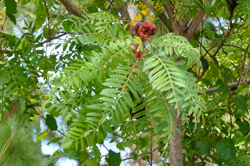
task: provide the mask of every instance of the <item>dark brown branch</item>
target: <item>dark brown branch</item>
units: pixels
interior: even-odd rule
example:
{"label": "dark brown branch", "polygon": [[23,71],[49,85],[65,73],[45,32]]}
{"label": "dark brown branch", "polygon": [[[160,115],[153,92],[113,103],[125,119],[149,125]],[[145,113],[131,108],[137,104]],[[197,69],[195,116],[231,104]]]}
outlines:
{"label": "dark brown branch", "polygon": [[46,13],[48,21],[50,20],[49,14],[50,15],[46,4],[45,0],[43,0],[45,8],[46,8]]}
{"label": "dark brown branch", "polygon": [[73,2],[70,1],[72,0],[59,0],[65,7],[68,12],[74,15],[79,17],[84,18],[82,15],[84,14],[86,17],[86,13],[85,15],[79,8],[77,8]]}
{"label": "dark brown branch", "polygon": [[[59,103],[61,103],[60,99],[59,99],[55,93],[54,94],[54,95]],[[48,85],[51,91],[53,89],[50,83],[48,82]],[[48,80],[48,76],[45,78]]]}
{"label": "dark brown branch", "polygon": [[[164,28],[165,28],[167,32],[171,32],[170,28],[168,26],[165,21],[168,19],[164,13],[162,13],[159,15],[159,19]],[[146,0],[140,0],[145,4],[146,4],[153,13],[156,14],[156,9],[150,4],[151,3]]]}
{"label": "dark brown branch", "polygon": [[112,5],[113,7],[113,1],[111,0],[109,0],[109,5],[107,9],[108,12],[110,9]]}
{"label": "dark brown branch", "polygon": [[[197,40],[198,42],[203,48],[210,57],[212,59],[213,59],[212,55],[208,52],[206,48]],[[221,67],[220,68],[219,64],[215,63],[218,68],[219,69],[221,73],[223,73]],[[227,86],[228,85],[227,81],[223,76],[224,82]],[[230,98],[230,89],[228,86],[228,90],[229,96]],[[219,47],[218,45],[218,47],[217,50]],[[216,54],[217,54],[217,53],[216,52]]]}

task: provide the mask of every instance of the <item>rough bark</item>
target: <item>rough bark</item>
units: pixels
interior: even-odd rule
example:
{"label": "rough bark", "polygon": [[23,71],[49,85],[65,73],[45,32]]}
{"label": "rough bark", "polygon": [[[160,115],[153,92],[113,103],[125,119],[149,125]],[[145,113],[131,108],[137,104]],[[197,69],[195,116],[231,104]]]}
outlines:
{"label": "rough bark", "polygon": [[[183,166],[183,153],[182,136],[182,114],[180,114],[178,118],[174,118],[176,122],[176,125],[180,132],[180,134],[175,128],[173,133],[174,135],[175,136],[171,136],[170,141],[170,165],[173,166]],[[175,112],[176,116],[177,114],[177,109]]]}
{"label": "rough bark", "polygon": [[[199,9],[199,12],[198,12],[195,20],[193,20],[189,27],[187,27],[186,34],[184,31],[184,35],[188,40],[192,40],[191,39],[195,34],[196,30],[197,30],[204,16],[204,12],[203,14]],[[188,25],[184,25],[186,26]]]}
{"label": "rough bark", "polygon": [[[194,36],[196,31],[200,24],[204,16],[204,15],[200,10],[197,14],[196,19],[189,20],[187,14],[183,22],[178,21],[177,17],[172,17],[174,13],[174,7],[172,3],[172,5],[164,4],[164,7],[167,13],[169,18],[172,25],[173,30],[176,35],[180,35],[186,37],[189,41]],[[170,165],[173,166],[183,166],[183,154],[182,135],[182,115],[179,115],[179,117],[174,118],[176,123],[176,127],[179,129],[180,133],[176,130],[174,130],[174,136],[171,136],[170,141]],[[175,110],[175,114],[177,115],[178,110]]]}
{"label": "rough bark", "polygon": [[176,17],[172,17],[174,13],[174,11],[172,7],[166,4],[164,4],[164,7],[167,13],[169,18],[172,25],[173,30],[175,31],[173,32],[177,35],[182,35],[182,33],[181,29],[182,29],[178,20]]}

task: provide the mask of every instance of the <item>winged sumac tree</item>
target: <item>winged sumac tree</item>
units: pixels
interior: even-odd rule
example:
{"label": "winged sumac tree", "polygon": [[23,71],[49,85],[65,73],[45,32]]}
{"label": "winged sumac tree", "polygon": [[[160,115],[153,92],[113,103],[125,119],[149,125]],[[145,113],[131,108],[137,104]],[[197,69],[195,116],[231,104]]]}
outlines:
{"label": "winged sumac tree", "polygon": [[[79,165],[103,165],[118,166],[123,161],[140,159],[151,165],[160,161],[166,166],[168,158],[171,166],[194,165],[204,165],[208,163],[234,165],[246,165],[250,163],[248,147],[250,142],[248,105],[249,93],[248,81],[249,67],[249,27],[250,19],[248,10],[250,6],[249,1],[224,0],[205,1],[197,0],[186,1],[164,0],[151,1],[145,0],[128,2],[119,0],[107,1],[92,0],[92,1],[49,0],[23,1],[5,0],[1,4],[4,8],[3,18],[9,19],[18,26],[13,25],[3,20],[0,36],[1,43],[0,58],[0,99],[1,123],[5,121],[6,113],[11,114],[14,106],[24,113],[24,118],[38,116],[43,119],[48,129],[37,136],[38,140],[45,138],[50,134],[55,137],[48,143],[59,143],[62,148],[48,158],[41,160],[40,165],[50,165],[65,155],[78,160]],[[111,142],[116,141],[116,147],[122,151],[127,147],[133,147],[134,151],[127,158],[105,147],[106,140]],[[60,131],[54,118],[60,115],[68,128],[65,133]],[[28,17],[22,22],[23,11],[27,12],[34,11],[35,21]],[[9,145],[9,140],[3,148],[0,155],[0,160]],[[101,145],[109,152],[102,157],[100,150]],[[13,32],[17,35],[11,35],[9,30],[4,28],[15,27]]]}
{"label": "winged sumac tree", "polygon": [[[79,35],[69,39],[70,41],[74,40],[83,44],[90,43],[95,43],[100,48],[90,51],[83,51],[83,59],[78,59],[72,60],[72,63],[61,72],[61,79],[55,84],[53,84],[62,98],[60,104],[52,103],[47,112],[55,108],[60,109],[65,121],[68,121],[67,116],[70,108],[67,105],[76,110],[77,114],[70,125],[63,143],[62,148],[73,148],[77,150],[89,147],[99,153],[97,144],[102,144],[108,133],[113,133],[117,130],[121,131],[120,136],[123,140],[119,144],[120,148],[129,147],[136,143],[136,150],[147,150],[153,142],[149,140],[155,137],[154,141],[159,147],[164,143],[162,152],[166,150],[171,134],[176,128],[176,123],[174,117],[182,115],[185,120],[191,113],[195,118],[199,118],[204,108],[204,103],[198,95],[197,90],[198,85],[194,83],[196,79],[192,74],[187,71],[188,67],[200,63],[198,51],[190,45],[186,38],[169,33],[149,42],[147,37],[143,38],[147,33],[150,33],[150,28],[154,28],[152,23],[143,22],[137,36],[133,39],[127,37],[128,32],[124,30],[117,18],[105,13],[88,15],[89,19],[84,20],[79,19],[72,24],[72,31]],[[187,61],[174,61],[181,57]],[[143,28],[147,29],[143,37]],[[84,33],[84,40],[81,38]],[[73,95],[75,100],[71,100]],[[53,93],[50,98],[53,99]],[[143,24],[150,24],[147,26]]]}

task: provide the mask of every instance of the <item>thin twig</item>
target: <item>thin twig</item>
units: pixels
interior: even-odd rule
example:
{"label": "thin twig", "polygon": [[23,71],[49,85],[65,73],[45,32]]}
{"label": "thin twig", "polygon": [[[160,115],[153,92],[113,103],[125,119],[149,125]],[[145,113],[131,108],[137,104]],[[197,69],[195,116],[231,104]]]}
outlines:
{"label": "thin twig", "polygon": [[42,42],[36,44],[35,46],[36,46],[47,43],[51,41],[59,38],[65,35],[70,34],[66,32],[62,34],[52,38],[49,38],[49,39]]}
{"label": "thin twig", "polygon": [[238,46],[227,44],[223,44],[223,46],[231,46],[239,49],[249,54],[250,54],[249,50],[248,52],[246,48],[246,50]]}
{"label": "thin twig", "polygon": [[[218,68],[220,71],[222,75],[222,77],[224,81],[225,85],[227,85],[228,93],[228,104],[227,102],[228,106],[228,109],[230,117],[231,126],[231,128],[233,124],[232,123],[232,112],[230,106],[231,95],[231,91],[228,85],[228,83],[224,76],[223,77],[223,72],[221,68],[218,63],[215,62],[215,64]],[[223,44],[223,42],[221,42],[221,43],[216,50],[213,55],[213,56],[207,51],[206,51],[210,57],[212,60],[214,55],[215,58],[216,53],[217,55],[219,49],[220,49]],[[226,35],[227,38],[228,33],[229,35],[230,29]],[[206,50],[206,49],[204,46],[203,48]]]}
{"label": "thin twig", "polygon": [[243,77],[242,73],[244,72],[245,63],[246,59],[246,55],[248,51],[247,51],[249,48],[249,44],[246,49],[247,52],[245,52],[242,63],[241,71],[239,72],[241,72],[240,75],[239,84],[241,82]]}
{"label": "thin twig", "polygon": [[[35,109],[34,108],[35,112],[44,120],[44,123],[46,119]],[[67,137],[66,135],[57,129],[56,131],[57,131],[64,136]],[[52,133],[51,131],[50,133]]]}
{"label": "thin twig", "polygon": [[107,147],[103,144],[103,147],[108,151],[109,151]]}
{"label": "thin twig", "polygon": [[61,156],[55,160],[48,164],[48,166],[52,165],[54,163],[63,157],[64,157],[68,154],[65,154]]}
{"label": "thin twig", "polygon": [[[52,41],[53,40],[57,39],[65,35],[69,34],[70,33],[66,32],[62,34],[57,36],[44,41],[36,44],[37,45],[33,45],[36,46],[41,45]],[[8,54],[12,52],[17,52],[22,50],[0,50],[0,54]]]}

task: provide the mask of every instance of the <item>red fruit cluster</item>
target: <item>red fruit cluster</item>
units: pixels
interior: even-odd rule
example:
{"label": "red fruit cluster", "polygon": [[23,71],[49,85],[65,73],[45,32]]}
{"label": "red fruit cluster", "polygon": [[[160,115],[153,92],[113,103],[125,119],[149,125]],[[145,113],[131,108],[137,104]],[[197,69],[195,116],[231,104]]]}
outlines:
{"label": "red fruit cluster", "polygon": [[141,59],[141,51],[140,48],[138,52],[137,53],[137,49],[139,45],[140,44],[135,44],[135,53],[137,58],[140,59]]}
{"label": "red fruit cluster", "polygon": [[[146,40],[144,41],[149,41],[149,37],[152,35],[155,35],[158,30],[156,26],[154,26],[156,25],[147,21],[144,21],[141,25],[141,29],[140,27],[140,23],[137,23],[134,27],[135,32],[135,36],[139,36],[140,38]],[[136,44],[135,47],[135,53],[137,58],[140,59],[141,59],[141,53],[140,49],[137,53],[137,49],[139,45],[140,44]]]}
{"label": "red fruit cluster", "polygon": [[142,39],[146,39],[144,40],[149,41],[149,36],[154,35],[155,35],[158,30],[156,26],[154,26],[156,25],[147,21],[145,21],[141,24],[141,28],[139,30],[140,23],[137,23],[134,28],[135,30],[135,35],[140,37]]}

